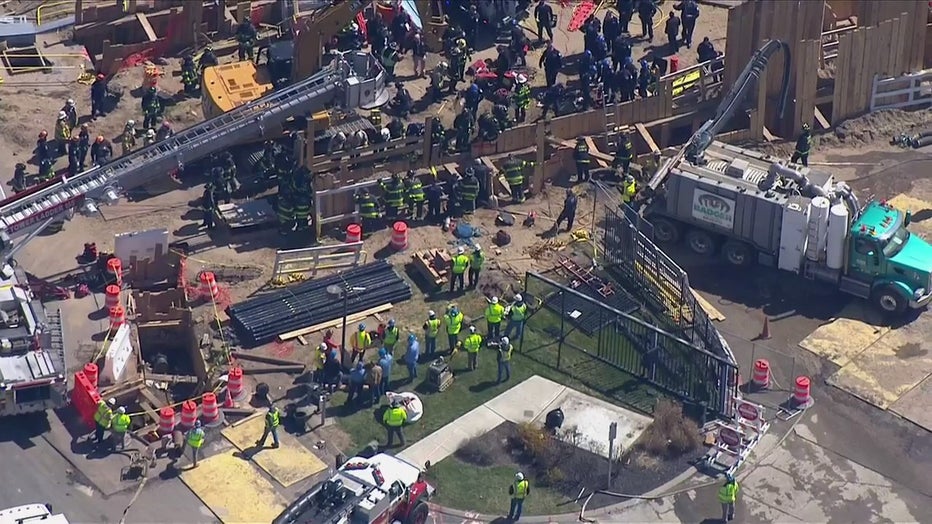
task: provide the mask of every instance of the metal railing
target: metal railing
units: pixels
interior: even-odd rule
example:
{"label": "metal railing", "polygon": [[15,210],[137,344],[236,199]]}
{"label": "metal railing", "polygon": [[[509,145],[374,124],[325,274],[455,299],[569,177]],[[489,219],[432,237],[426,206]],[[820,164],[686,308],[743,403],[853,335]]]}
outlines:
{"label": "metal railing", "polygon": [[35,16],[36,26],[41,26],[43,21],[47,22],[54,19],[74,14],[75,2],[72,0],[68,1],[61,1],[44,3],[36,8]]}
{"label": "metal railing", "polygon": [[737,385],[738,368],[734,362],[700,347],[642,319],[615,309],[577,291],[537,273],[527,273],[524,294],[532,307],[518,349],[523,355],[555,368],[601,393],[644,411],[651,411],[656,398],[662,394],[675,396],[697,415],[729,416]]}

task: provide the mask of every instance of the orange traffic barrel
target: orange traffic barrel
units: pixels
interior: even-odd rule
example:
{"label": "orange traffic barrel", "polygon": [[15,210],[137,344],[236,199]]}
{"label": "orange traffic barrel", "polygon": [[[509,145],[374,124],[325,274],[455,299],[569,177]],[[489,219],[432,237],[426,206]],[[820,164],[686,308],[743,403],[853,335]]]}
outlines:
{"label": "orange traffic barrel", "polygon": [[238,367],[231,367],[228,373],[228,390],[231,397],[234,401],[243,401],[247,395],[244,385],[244,373],[242,368]]}
{"label": "orange traffic barrel", "polygon": [[198,414],[198,406],[193,400],[187,400],[182,403],[182,408],[180,425],[184,430],[192,428],[197,420]]}
{"label": "orange traffic barrel", "polygon": [[208,427],[212,427],[221,424],[223,420],[216,395],[212,392],[208,392],[202,396],[201,415],[201,419],[203,424]]}
{"label": "orange traffic barrel", "polygon": [[120,259],[115,256],[107,261],[107,269],[109,273],[113,275],[118,283],[122,283],[122,263]]}
{"label": "orange traffic barrel", "polygon": [[169,406],[159,409],[159,418],[158,433],[162,436],[171,435],[175,427],[175,412],[173,408]]}
{"label": "orange traffic barrel", "polygon": [[219,288],[216,281],[214,273],[204,271],[200,276],[200,285],[201,287],[200,291],[203,296],[207,296],[215,300],[219,295]]}
{"label": "orange traffic barrel", "polygon": [[108,309],[120,305],[120,300],[121,288],[117,285],[112,284],[106,286],[105,291],[105,307]]}
{"label": "orange traffic barrel", "polygon": [[391,239],[390,244],[393,249],[398,250],[404,250],[408,245],[408,229],[406,223],[402,221],[398,221],[393,224]]}
{"label": "orange traffic barrel", "polygon": [[794,404],[798,407],[802,408],[807,407],[812,403],[811,393],[810,395],[811,382],[810,378],[805,376],[800,376],[796,378],[794,391],[792,399]]}
{"label": "orange traffic barrel", "polygon": [[352,243],[361,241],[362,237],[362,228],[360,224],[354,224],[347,225],[345,241],[347,243]]}
{"label": "orange traffic barrel", "polygon": [[765,389],[769,387],[770,383],[770,377],[769,362],[764,359],[759,359],[755,361],[752,376],[752,382],[755,387],[759,389]]}
{"label": "orange traffic barrel", "polygon": [[115,330],[122,326],[125,322],[125,311],[123,307],[119,304],[109,309],[110,329]]}
{"label": "orange traffic barrel", "polygon": [[98,367],[94,362],[89,362],[84,365],[83,370],[85,375],[92,386],[96,388],[98,384]]}

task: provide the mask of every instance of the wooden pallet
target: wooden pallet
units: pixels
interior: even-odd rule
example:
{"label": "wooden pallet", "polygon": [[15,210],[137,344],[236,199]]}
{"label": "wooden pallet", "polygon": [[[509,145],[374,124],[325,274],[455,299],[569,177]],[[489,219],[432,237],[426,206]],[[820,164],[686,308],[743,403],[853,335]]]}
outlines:
{"label": "wooden pallet", "polygon": [[452,263],[452,259],[447,251],[438,249],[432,249],[417,252],[412,255],[413,265],[417,270],[428,282],[440,287],[449,282],[448,279],[449,268]]}
{"label": "wooden pallet", "polygon": [[277,225],[277,218],[274,208],[267,200],[252,200],[239,203],[223,204],[217,205],[217,213],[219,220],[229,228],[231,232],[241,232],[249,230],[271,227]]}

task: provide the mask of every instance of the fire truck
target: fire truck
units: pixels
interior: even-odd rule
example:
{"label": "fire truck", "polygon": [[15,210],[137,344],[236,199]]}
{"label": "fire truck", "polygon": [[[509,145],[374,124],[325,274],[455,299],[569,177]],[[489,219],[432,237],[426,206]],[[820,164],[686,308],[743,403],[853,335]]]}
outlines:
{"label": "fire truck", "polygon": [[356,457],[350,459],[341,466],[332,477],[317,485],[297,499],[274,520],[272,524],[294,524],[310,522],[322,524],[425,524],[430,513],[427,501],[434,492],[434,488],[428,484],[419,468],[397,457],[385,454],[379,454],[370,458]]}

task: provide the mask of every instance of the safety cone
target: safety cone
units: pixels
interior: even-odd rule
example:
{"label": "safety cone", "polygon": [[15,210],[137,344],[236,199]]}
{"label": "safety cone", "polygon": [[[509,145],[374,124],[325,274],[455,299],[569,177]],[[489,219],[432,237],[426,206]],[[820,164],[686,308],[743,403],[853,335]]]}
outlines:
{"label": "safety cone", "polygon": [[230,390],[229,388],[226,388],[226,397],[223,406],[225,408],[236,408],[235,403]]}
{"label": "safety cone", "polygon": [[771,339],[770,327],[769,322],[769,317],[764,314],[762,329],[760,333],[757,338],[759,340],[767,340]]}

